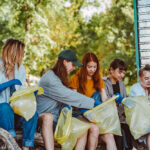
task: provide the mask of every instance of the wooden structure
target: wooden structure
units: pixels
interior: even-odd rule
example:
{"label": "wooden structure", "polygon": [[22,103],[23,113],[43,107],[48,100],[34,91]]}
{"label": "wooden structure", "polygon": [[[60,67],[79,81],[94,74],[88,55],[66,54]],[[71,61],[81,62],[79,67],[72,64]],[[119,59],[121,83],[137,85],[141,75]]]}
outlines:
{"label": "wooden structure", "polygon": [[135,34],[135,40],[136,54],[136,58],[137,70],[139,71],[140,68],[146,64],[150,64],[150,0],[133,0],[134,2],[134,16]]}
{"label": "wooden structure", "polygon": [[[1,128],[0,129],[0,150],[21,150],[22,137],[22,133],[21,131],[17,131],[16,133],[17,135],[15,139],[5,130]],[[35,144],[35,148],[31,148],[33,149],[42,150],[46,149],[44,148],[44,144],[43,139],[40,133],[36,132],[35,134],[35,138],[34,140]],[[61,150],[61,146],[57,143],[55,141],[55,150]]]}

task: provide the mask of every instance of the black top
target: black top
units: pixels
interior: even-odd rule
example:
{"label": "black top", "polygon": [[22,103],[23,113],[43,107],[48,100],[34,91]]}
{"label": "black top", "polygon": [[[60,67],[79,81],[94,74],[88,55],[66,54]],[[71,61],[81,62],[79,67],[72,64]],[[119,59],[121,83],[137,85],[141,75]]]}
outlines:
{"label": "black top", "polygon": [[119,82],[116,82],[116,84],[112,84],[113,88],[113,90],[114,94],[119,93],[120,93],[120,91]]}

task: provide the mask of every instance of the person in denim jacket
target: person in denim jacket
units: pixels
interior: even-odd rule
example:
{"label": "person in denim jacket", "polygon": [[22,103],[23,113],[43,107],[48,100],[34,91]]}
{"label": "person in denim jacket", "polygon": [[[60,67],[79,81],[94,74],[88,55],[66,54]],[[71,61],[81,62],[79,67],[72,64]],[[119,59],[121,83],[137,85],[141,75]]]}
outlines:
{"label": "person in denim jacket", "polygon": [[2,49],[2,56],[0,60],[0,127],[6,130],[14,137],[16,137],[15,129],[15,125],[17,125],[22,126],[23,130],[23,134],[22,147],[23,150],[28,150],[29,148],[34,146],[34,134],[36,130],[37,122],[37,117],[38,119],[37,111],[34,115],[29,121],[27,121],[23,118],[15,114],[9,103],[9,99],[12,95],[14,91],[18,90],[20,86],[26,84],[26,75],[24,66],[22,65],[22,61],[24,56],[24,52],[25,44],[18,40],[12,39],[8,39],[4,45]]}
{"label": "person in denim jacket", "polygon": [[[131,86],[130,91],[130,95],[131,97],[142,96],[147,96],[149,100],[148,104],[149,103],[150,105],[150,65],[148,64],[146,65],[142,68],[139,70],[139,82],[136,83]],[[144,141],[146,143],[148,150],[150,150],[150,133],[146,135],[140,138],[139,137],[139,142],[143,142]]]}

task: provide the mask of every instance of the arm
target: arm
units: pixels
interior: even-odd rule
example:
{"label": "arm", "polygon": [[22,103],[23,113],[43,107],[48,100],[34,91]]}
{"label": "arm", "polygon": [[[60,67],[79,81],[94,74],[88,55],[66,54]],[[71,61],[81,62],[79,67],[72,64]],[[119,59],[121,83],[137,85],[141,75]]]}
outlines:
{"label": "arm", "polygon": [[101,90],[101,94],[102,102],[106,101],[107,99],[107,95],[105,89],[106,88],[102,88]]}
{"label": "arm", "polygon": [[16,79],[12,79],[12,80],[5,82],[1,84],[0,85],[0,92],[1,92],[7,88],[14,85],[21,85],[23,84],[19,81],[21,80]]}
{"label": "arm", "polygon": [[44,95],[50,98],[51,99],[58,101],[65,104],[74,106],[79,108],[83,108],[90,109],[94,107],[94,100],[91,98],[85,96],[68,88],[62,84],[61,80],[52,72],[54,71],[48,71],[41,79],[40,84],[41,88],[42,86],[44,90]]}

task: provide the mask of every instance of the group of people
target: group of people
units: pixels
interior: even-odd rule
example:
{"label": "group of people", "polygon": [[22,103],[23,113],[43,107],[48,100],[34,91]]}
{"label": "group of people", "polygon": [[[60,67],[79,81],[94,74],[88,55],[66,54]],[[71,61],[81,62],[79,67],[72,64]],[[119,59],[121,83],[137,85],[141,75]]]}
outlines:
{"label": "group of people", "polygon": [[[84,112],[95,107],[95,106],[99,105],[115,94],[119,93],[121,97],[127,97],[125,86],[122,80],[124,77],[127,70],[127,65],[120,59],[114,59],[110,65],[108,77],[103,77],[100,73],[100,65],[97,57],[93,52],[89,52],[84,55],[81,64],[78,60],[75,53],[71,49],[64,50],[58,55],[58,59],[55,65],[42,76],[38,85],[44,89],[44,94],[36,96],[37,104],[37,111],[32,118],[28,121],[14,113],[9,103],[9,99],[13,92],[19,89],[19,87],[25,85],[26,81],[26,75],[24,66],[21,64],[24,56],[24,51],[25,45],[21,41],[13,39],[8,39],[2,49],[2,56],[0,60],[0,127],[6,130],[14,137],[16,136],[15,130],[16,126],[21,126],[23,130],[22,150],[27,150],[34,145],[34,134],[36,131],[38,119],[42,121],[41,131],[45,145],[45,150],[54,150],[54,133],[60,113],[63,107],[68,106],[72,106],[72,116],[85,122],[91,125],[90,129],[78,139],[74,148],[76,150],[84,150],[86,147],[90,150],[95,150],[98,144],[99,137],[106,145],[106,150],[137,150],[137,144],[133,137],[125,120],[124,108],[122,104],[116,103],[120,119],[122,136],[118,136],[111,134],[101,134],[97,125],[88,121],[88,120],[83,117]],[[140,82],[132,86],[130,94],[132,96],[150,96],[150,64],[139,70]],[[76,65],[80,69],[69,79],[71,72],[76,69]],[[150,150],[150,138],[148,134],[146,143],[149,150]]]}

